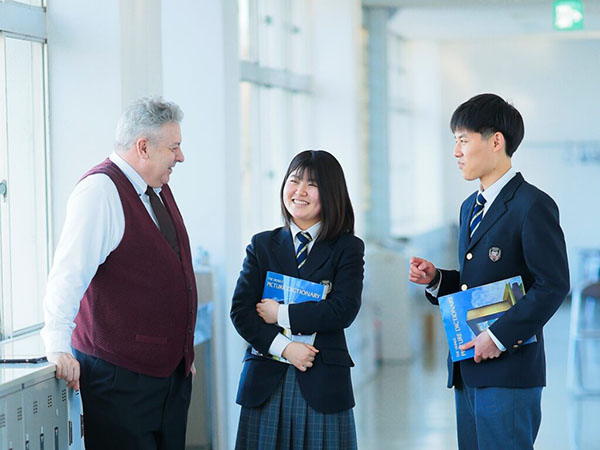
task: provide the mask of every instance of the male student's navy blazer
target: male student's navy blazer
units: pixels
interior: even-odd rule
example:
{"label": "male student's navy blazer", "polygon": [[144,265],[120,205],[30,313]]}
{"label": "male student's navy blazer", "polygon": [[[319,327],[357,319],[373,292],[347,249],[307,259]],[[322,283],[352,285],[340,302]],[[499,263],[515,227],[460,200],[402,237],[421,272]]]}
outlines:
{"label": "male student's navy blazer", "polygon": [[[490,330],[507,349],[497,358],[475,363],[473,359],[464,360],[454,365],[448,356],[448,388],[454,384],[453,377],[459,363],[461,377],[467,385],[473,387],[505,387],[520,388],[545,386],[546,378],[543,327],[556,311],[569,291],[569,270],[563,233],[560,227],[558,209],[554,201],[546,194],[524,180],[518,172],[504,187],[486,213],[473,236],[469,239],[469,224],[475,202],[476,191],[462,203],[460,214],[459,259],[460,271],[442,270],[442,279],[437,296],[441,296],[519,275],[523,278],[526,295],[490,326]],[[538,342],[522,345],[534,334]],[[437,300],[428,294],[429,301],[437,305]]]}
{"label": "male student's navy blazer", "polygon": [[325,300],[294,305],[288,307],[292,334],[310,334],[317,332],[314,345],[319,351],[312,367],[303,372],[296,370],[296,376],[303,397],[312,408],[323,413],[333,413],[349,409],[355,405],[350,376],[350,369],[354,364],[348,352],[344,331],[354,320],[360,308],[363,282],[364,244],[359,238],[347,233],[333,240],[315,242],[303,267],[298,271],[291,233],[286,227],[255,234],[246,250],[247,254],[233,296],[231,316],[234,325],[240,335],[250,344],[244,357],[244,363],[237,395],[237,403],[247,407],[258,407],[266,401],[284,375],[289,365],[259,356],[252,355],[250,346],[267,355],[271,342],[282,329],[275,324],[267,324],[256,314],[256,304],[261,301],[267,270],[319,283],[329,281],[332,288]]}

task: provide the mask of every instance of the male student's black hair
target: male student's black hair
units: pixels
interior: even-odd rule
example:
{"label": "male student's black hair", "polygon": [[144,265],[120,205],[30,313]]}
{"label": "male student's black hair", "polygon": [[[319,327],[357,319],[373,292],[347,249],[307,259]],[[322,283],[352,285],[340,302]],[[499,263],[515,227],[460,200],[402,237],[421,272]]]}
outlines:
{"label": "male student's black hair", "polygon": [[317,183],[321,205],[321,219],[322,227],[318,239],[319,241],[324,240],[334,239],[345,233],[354,234],[354,214],[342,168],[336,158],[328,152],[323,150],[306,150],[296,155],[292,160],[284,176],[280,192],[281,209],[285,224],[289,228],[292,217],[284,205],[283,194],[286,182],[291,173],[296,173],[298,177],[303,177],[304,171],[308,170],[308,179]]}
{"label": "male student's black hair", "polygon": [[450,123],[450,127],[453,133],[459,130],[463,130],[480,133],[486,139],[496,132],[502,133],[506,143],[506,154],[511,158],[523,139],[524,133],[524,125],[522,117],[518,110],[513,106],[497,95],[489,93],[485,93],[473,97],[459,106],[453,114]]}

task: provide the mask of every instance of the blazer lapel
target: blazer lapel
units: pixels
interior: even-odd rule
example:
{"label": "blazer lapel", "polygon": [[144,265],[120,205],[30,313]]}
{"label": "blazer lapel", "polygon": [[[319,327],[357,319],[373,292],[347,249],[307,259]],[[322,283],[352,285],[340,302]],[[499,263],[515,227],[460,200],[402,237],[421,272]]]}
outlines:
{"label": "blazer lapel", "polygon": [[523,176],[519,173],[517,173],[500,192],[490,208],[481,221],[477,229],[471,239],[468,246],[467,251],[474,247],[477,243],[498,220],[505,214],[508,209],[507,203],[512,199],[516,190],[523,181]]}
{"label": "blazer lapel", "polygon": [[295,254],[295,251],[290,231],[286,228],[282,228],[277,234],[273,236],[271,247],[272,253],[283,273],[292,275],[297,277],[299,276]]}
{"label": "blazer lapel", "polygon": [[331,243],[328,240],[327,242],[317,241],[314,245],[309,253],[305,263],[299,272],[302,278],[308,279],[322,266],[332,253]]}

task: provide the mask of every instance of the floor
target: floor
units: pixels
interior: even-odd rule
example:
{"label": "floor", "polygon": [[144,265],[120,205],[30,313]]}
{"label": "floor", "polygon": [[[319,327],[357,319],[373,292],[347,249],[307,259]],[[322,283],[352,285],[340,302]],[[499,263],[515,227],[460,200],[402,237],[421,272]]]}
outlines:
{"label": "floor", "polygon": [[[418,356],[407,362],[392,364],[383,364],[375,376],[355,389],[357,405],[355,411],[359,448],[363,450],[420,450],[435,450],[456,449],[455,423],[453,391],[446,388],[446,348],[443,336],[437,335],[430,339]],[[566,375],[569,320],[569,304],[565,303],[545,327],[548,386],[544,389],[542,403],[543,419],[535,448],[543,450],[600,450],[600,396],[575,399],[570,396],[566,384]],[[600,380],[600,349],[596,348],[588,355],[589,369],[585,374],[592,383]]]}

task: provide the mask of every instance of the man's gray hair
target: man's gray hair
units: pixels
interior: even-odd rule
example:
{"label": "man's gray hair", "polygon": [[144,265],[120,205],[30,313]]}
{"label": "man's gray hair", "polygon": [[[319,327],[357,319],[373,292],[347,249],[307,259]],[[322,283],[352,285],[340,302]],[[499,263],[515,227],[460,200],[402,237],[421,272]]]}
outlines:
{"label": "man's gray hair", "polygon": [[166,101],[161,97],[145,97],[135,101],[126,108],[121,115],[117,125],[115,143],[115,149],[122,152],[127,150],[134,144],[136,140],[142,137],[146,137],[152,142],[154,141],[160,128],[164,125],[171,122],[175,122],[179,123],[183,118],[183,113],[179,106],[175,103]]}

